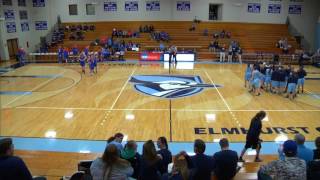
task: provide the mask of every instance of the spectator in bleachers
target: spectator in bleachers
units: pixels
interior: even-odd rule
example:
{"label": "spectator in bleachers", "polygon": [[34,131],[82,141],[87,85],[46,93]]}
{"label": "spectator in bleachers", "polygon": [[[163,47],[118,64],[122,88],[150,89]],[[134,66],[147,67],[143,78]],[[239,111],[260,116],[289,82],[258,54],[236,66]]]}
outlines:
{"label": "spectator in bleachers", "polygon": [[189,31],[195,31],[196,29],[196,24],[193,22],[191,26],[191,28],[189,28]]}
{"label": "spectator in bleachers", "polygon": [[213,34],[213,38],[218,39],[219,37],[219,33],[215,32]]}
{"label": "spectator in bleachers", "polygon": [[196,139],[194,143],[194,151],[196,155],[189,157],[191,158],[192,166],[192,178],[195,179],[207,180],[211,180],[211,174],[213,170],[214,164],[213,158],[204,154],[206,147],[205,143],[204,141],[200,139]]}
{"label": "spectator in bleachers", "polygon": [[208,32],[209,34],[208,29],[204,29],[203,34],[203,36],[208,36]]}
{"label": "spectator in bleachers", "polygon": [[231,32],[226,32],[226,36],[225,34],[226,38],[230,39],[231,37]]}
{"label": "spectator in bleachers", "polygon": [[[305,141],[305,137],[301,134],[296,134],[294,138],[297,145],[297,157],[304,160],[307,163],[313,160],[313,151],[310,149],[306,147],[305,147],[304,143]],[[279,157],[281,160],[285,159],[283,150],[279,149]]]}
{"label": "spectator in bleachers", "polygon": [[313,160],[308,163],[307,166],[307,179],[310,180],[317,180],[320,176],[320,137],[317,137],[315,140],[315,144],[316,148],[317,149],[313,150],[314,154],[314,156]]}
{"label": "spectator in bleachers", "polygon": [[72,33],[73,32],[77,30],[77,29],[75,25],[72,25],[70,29]]}
{"label": "spectator in bleachers", "polygon": [[149,140],[145,142],[143,146],[143,154],[142,154],[140,170],[139,177],[138,179],[141,180],[160,180],[163,173],[165,173],[165,171],[163,168],[162,164],[162,160],[160,156],[158,155],[157,154],[155,146],[152,140]]}
{"label": "spectator in bleachers", "polygon": [[192,163],[190,158],[185,152],[181,152],[175,156],[173,160],[173,164],[171,173],[164,175],[162,180],[189,180],[191,176],[189,169],[192,168]]}
{"label": "spectator in bleachers", "polygon": [[266,165],[262,165],[259,170],[258,173],[258,179],[269,179],[276,178],[274,179],[293,180],[305,180],[306,178],[306,165],[305,161],[302,160],[297,157],[296,158],[297,152],[297,146],[296,142],[291,140],[288,140],[284,142],[283,147],[283,151],[285,155],[285,157],[286,158],[270,162]]}
{"label": "spectator in bleachers", "polygon": [[[31,180],[33,179],[31,174],[26,165],[22,159],[16,156],[14,156],[14,146],[11,138],[2,138],[4,139],[0,139],[0,179],[3,180]],[[40,180],[39,176],[37,180]],[[44,178],[40,178],[44,180],[46,179]]]}
{"label": "spectator in bleachers", "polygon": [[162,159],[162,161],[163,167],[166,173],[167,173],[168,167],[168,163],[169,165],[172,161],[172,155],[169,149],[168,150],[168,146],[167,139],[164,137],[159,137],[157,143],[157,145],[160,150],[157,151],[157,154],[161,155]]}
{"label": "spectator in bleachers", "polygon": [[224,30],[222,30],[219,35],[221,37],[219,38],[224,38],[226,33],[226,31]]}
{"label": "spectator in bleachers", "polygon": [[219,143],[221,148],[221,150],[220,152],[216,152],[213,156],[214,164],[214,169],[213,169],[215,177],[217,177],[218,180],[230,180],[234,177],[237,172],[237,167],[238,157],[237,152],[230,150],[229,149],[229,143],[227,139],[226,138],[222,138]]}
{"label": "spectator in bleachers", "polygon": [[[265,117],[266,116],[266,112],[264,111],[259,111],[252,119],[250,125],[246,138],[246,143],[244,149],[243,149],[239,158],[239,161],[244,162],[243,158],[242,158],[248,148],[256,149],[256,153],[255,162],[261,162],[261,160],[259,157],[260,150],[261,148],[261,144],[262,140],[259,137],[261,132],[262,126],[262,121]],[[254,69],[256,69],[255,67]],[[254,76],[253,74],[252,76]]]}
{"label": "spectator in bleachers", "polygon": [[225,60],[225,53],[226,49],[225,51],[225,45],[223,45],[220,49],[220,62],[224,62]]}
{"label": "spectator in bleachers", "polygon": [[165,47],[163,43],[160,43],[159,47],[160,51],[164,52],[165,51]]}
{"label": "spectator in bleachers", "polygon": [[119,157],[119,152],[117,146],[113,144],[109,144],[105,149],[105,150],[101,158],[98,158],[92,162],[90,169],[90,172],[92,176],[93,180],[106,180],[104,179],[113,180],[117,180],[121,179],[126,180],[133,174],[133,169],[128,161],[124,160]]}
{"label": "spectator in bleachers", "polygon": [[95,26],[94,25],[90,25],[89,27],[90,31],[94,31],[95,30]]}
{"label": "spectator in bleachers", "polygon": [[320,136],[315,139],[315,143],[316,149],[313,150],[314,154],[314,158],[312,159],[320,159]]}
{"label": "spectator in bleachers", "polygon": [[114,144],[117,148],[120,154],[121,150],[123,150],[123,145],[121,144],[124,136],[122,133],[116,133],[114,136],[110,137],[107,141],[108,145]]}
{"label": "spectator in bleachers", "polygon": [[209,52],[214,52],[215,50],[215,46],[213,41],[211,41],[209,45]]}
{"label": "spectator in bleachers", "polygon": [[133,178],[137,179],[139,174],[139,170],[140,166],[141,156],[137,151],[137,145],[135,141],[131,140],[129,141],[128,141],[124,148],[121,152],[121,158],[126,160],[130,162],[131,166],[133,169],[134,170],[132,175],[130,176]]}
{"label": "spectator in bleachers", "polygon": [[89,27],[86,23],[83,27],[84,32],[85,31],[88,31],[89,29]]}

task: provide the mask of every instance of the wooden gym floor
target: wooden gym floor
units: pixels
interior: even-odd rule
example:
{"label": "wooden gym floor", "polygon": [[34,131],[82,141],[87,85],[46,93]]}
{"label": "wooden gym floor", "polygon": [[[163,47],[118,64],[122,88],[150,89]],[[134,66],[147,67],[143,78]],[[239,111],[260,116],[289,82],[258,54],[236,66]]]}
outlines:
{"label": "wooden gym floor", "polygon": [[1,75],[0,84],[1,109],[0,136],[31,137],[51,137],[67,139],[104,140],[117,132],[123,132],[128,140],[144,141],[150,139],[154,140],[161,136],[165,136],[173,142],[190,142],[197,138],[212,142],[222,137],[227,137],[232,142],[245,142],[245,128],[249,127],[250,120],[258,110],[266,110],[268,117],[263,121],[264,133],[261,138],[265,141],[275,141],[293,137],[295,133],[299,132],[305,135],[308,141],[313,141],[320,133],[320,69],[310,66],[306,67],[308,78],[315,78],[306,81],[304,94],[299,94],[297,98],[293,101],[278,95],[263,92],[261,96],[252,96],[244,86],[243,78],[246,65],[232,64],[195,64],[193,69],[173,69],[169,74],[180,75],[197,75],[201,77],[204,83],[222,85],[222,87],[214,88],[206,88],[201,92],[192,96],[171,100],[149,96],[136,91],[129,80],[132,75],[168,75],[169,71],[161,63],[147,64],[120,64],[111,63],[98,65],[98,73],[90,76],[86,68],[87,74],[81,76],[79,64],[69,65],[47,64],[30,64]]}

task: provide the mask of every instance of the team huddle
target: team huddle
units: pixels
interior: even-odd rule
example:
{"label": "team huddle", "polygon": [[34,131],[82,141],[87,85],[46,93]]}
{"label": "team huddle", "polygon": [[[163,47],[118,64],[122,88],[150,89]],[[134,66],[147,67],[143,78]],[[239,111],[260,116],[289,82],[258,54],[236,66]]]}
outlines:
{"label": "team huddle", "polygon": [[289,65],[285,68],[280,65],[272,65],[264,63],[259,63],[257,64],[248,64],[245,74],[245,87],[249,87],[249,91],[258,96],[261,94],[261,89],[265,90],[265,92],[270,92],[276,94],[283,94],[292,100],[295,98],[297,93],[300,93],[300,88],[302,94],[304,91],[304,85],[305,77],[307,74],[302,65],[297,69],[295,69]]}

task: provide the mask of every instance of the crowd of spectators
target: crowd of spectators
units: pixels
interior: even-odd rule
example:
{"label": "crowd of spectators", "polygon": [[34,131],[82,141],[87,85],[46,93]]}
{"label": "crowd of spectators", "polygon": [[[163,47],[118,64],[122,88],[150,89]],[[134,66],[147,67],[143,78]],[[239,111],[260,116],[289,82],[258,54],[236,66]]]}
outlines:
{"label": "crowd of spectators", "polygon": [[[101,157],[99,157],[86,165],[91,170],[85,172],[95,180],[100,180],[107,179],[111,180],[132,178],[142,180],[193,180],[210,180],[213,175],[219,180],[230,180],[234,177],[241,167],[238,166],[238,157],[237,152],[229,149],[229,144],[228,139],[222,138],[219,143],[221,150],[210,156],[205,154],[206,146],[205,142],[199,138],[194,141],[194,155],[190,155],[184,151],[182,151],[173,157],[165,137],[159,137],[156,144],[151,140],[146,141],[143,145],[142,155],[137,150],[137,144],[134,140],[127,141],[123,147],[123,140],[124,136],[122,133],[116,133],[114,136],[108,139],[106,147]],[[302,180],[306,179],[315,180],[320,177],[320,136],[315,141],[316,149],[312,151],[304,145],[305,137],[300,134],[296,134],[295,139],[286,141],[279,147],[279,159],[261,166],[257,174],[259,179],[296,179]],[[21,158],[14,156],[12,139],[8,138],[4,138],[0,140],[0,179],[32,179],[31,173]]]}
{"label": "crowd of spectators", "polygon": [[93,25],[83,24],[85,25],[79,24],[77,25],[70,25],[72,26],[67,25],[64,27],[64,31],[67,32],[83,31],[93,31],[95,30],[95,26]]}
{"label": "crowd of spectators", "polygon": [[126,30],[121,30],[114,28],[113,27],[112,34],[112,39],[113,37],[122,38],[138,38],[140,37],[140,33],[138,31]]}
{"label": "crowd of spectators", "polygon": [[139,32],[142,33],[150,33],[154,31],[154,26],[152,25],[146,25],[144,26],[140,26],[139,28]]}
{"label": "crowd of spectators", "polygon": [[163,41],[168,42],[170,41],[170,37],[168,33],[163,31],[159,32],[157,31],[152,32],[150,34],[152,39],[156,40],[158,42]]}

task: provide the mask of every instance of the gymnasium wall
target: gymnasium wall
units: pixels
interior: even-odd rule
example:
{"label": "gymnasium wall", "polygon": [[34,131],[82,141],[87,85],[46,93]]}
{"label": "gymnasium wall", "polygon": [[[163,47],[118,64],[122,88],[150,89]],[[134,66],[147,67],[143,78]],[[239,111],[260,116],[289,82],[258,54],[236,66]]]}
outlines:
{"label": "gymnasium wall", "polygon": [[[320,14],[320,0],[189,0],[191,4],[191,11],[177,11],[176,5],[178,0],[160,0],[160,11],[146,11],[146,0],[45,0],[45,7],[32,7],[32,0],[27,0],[27,7],[17,7],[17,0],[12,0],[14,6],[0,6],[0,14],[3,18],[3,9],[13,9],[17,12],[15,21],[17,26],[17,33],[6,33],[5,21],[0,21],[2,43],[0,43],[0,47],[6,47],[4,43],[8,39],[18,37],[20,46],[25,48],[29,52],[34,51],[34,45],[39,43],[41,35],[45,35],[48,31],[44,30],[35,30],[34,25],[34,21],[47,20],[49,30],[55,22],[59,14],[63,22],[78,22],[111,21],[126,21],[130,20],[135,21],[189,21],[196,17],[204,21],[208,21],[209,7],[209,3],[222,5],[222,21],[231,22],[269,23],[278,23],[283,24],[287,22],[288,16],[292,25],[305,37],[307,49],[315,50],[317,21]],[[24,8],[28,10],[30,31],[26,32],[21,32],[18,14],[18,10]],[[103,6],[105,1],[117,1],[117,12],[105,12]],[[302,5],[302,13],[299,15],[289,15],[288,10],[289,4],[295,4]],[[131,12],[125,11],[124,5],[126,1],[138,1],[138,11]],[[261,3],[261,9],[260,13],[248,13],[248,3]],[[281,10],[280,14],[272,14],[268,13],[268,4],[281,4]],[[95,15],[86,15],[86,3],[95,3]],[[69,15],[69,4],[78,4],[78,15]],[[29,41],[30,47],[26,48],[26,41]]]}

